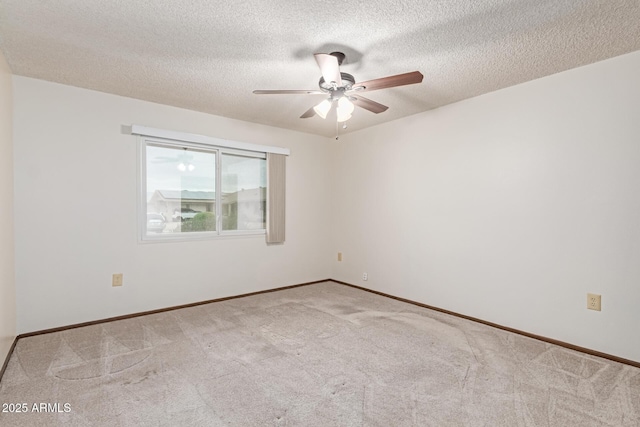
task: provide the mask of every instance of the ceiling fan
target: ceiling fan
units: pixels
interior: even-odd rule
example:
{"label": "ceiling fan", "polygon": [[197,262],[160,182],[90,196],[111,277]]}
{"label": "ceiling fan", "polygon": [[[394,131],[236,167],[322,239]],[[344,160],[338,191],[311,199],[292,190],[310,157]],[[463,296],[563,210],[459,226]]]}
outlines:
{"label": "ceiling fan", "polygon": [[337,122],[344,122],[350,119],[355,105],[377,114],[386,111],[389,107],[359,95],[360,93],[375,90],[419,83],[423,81],[423,75],[417,71],[387,77],[356,83],[355,78],[350,74],[341,72],[339,68],[345,58],[344,52],[333,52],[329,54],[321,53],[313,54],[323,76],[319,80],[319,90],[254,90],[253,94],[288,94],[329,95],[323,101],[307,110],[300,118],[309,118],[317,115],[325,119],[332,108],[336,105]]}

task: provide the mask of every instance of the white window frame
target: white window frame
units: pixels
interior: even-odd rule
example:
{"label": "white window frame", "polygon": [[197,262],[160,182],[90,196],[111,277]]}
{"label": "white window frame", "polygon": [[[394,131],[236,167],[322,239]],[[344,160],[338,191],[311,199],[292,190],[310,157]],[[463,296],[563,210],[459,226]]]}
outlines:
{"label": "white window frame", "polygon": [[[151,128],[133,125],[131,134],[138,135],[138,201],[137,205],[138,221],[138,236],[139,242],[157,242],[207,240],[237,236],[264,236],[267,229],[251,230],[222,230],[222,205],[217,199],[221,194],[222,178],[222,172],[221,163],[223,154],[238,155],[266,159],[266,153],[273,153],[289,155],[289,149],[226,140],[205,136]],[[215,205],[216,219],[216,231],[196,232],[151,234],[147,233],[147,190],[146,152],[147,144],[158,145],[170,147],[198,149],[216,153],[216,201]]]}

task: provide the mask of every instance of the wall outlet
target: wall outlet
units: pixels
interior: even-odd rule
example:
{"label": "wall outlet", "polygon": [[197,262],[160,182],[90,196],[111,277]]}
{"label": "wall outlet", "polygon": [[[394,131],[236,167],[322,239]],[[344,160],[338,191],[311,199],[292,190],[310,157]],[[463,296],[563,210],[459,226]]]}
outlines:
{"label": "wall outlet", "polygon": [[123,284],[123,274],[121,273],[116,273],[118,274],[113,274],[112,279],[112,285],[113,287],[122,286]]}
{"label": "wall outlet", "polygon": [[342,260],[342,253],[340,252],[339,251],[337,255],[337,259],[340,263]]}
{"label": "wall outlet", "polygon": [[601,295],[597,294],[588,293],[587,296],[587,308],[591,310],[600,311],[601,311]]}
{"label": "wall outlet", "polygon": [[362,278],[362,280],[367,281],[368,279],[368,275],[365,271],[365,273],[363,273]]}

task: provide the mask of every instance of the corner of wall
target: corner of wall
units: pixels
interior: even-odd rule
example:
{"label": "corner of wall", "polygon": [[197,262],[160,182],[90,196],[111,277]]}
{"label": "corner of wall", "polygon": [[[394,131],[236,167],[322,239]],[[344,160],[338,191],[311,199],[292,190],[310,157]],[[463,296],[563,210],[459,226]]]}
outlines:
{"label": "corner of wall", "polygon": [[9,353],[16,337],[16,294],[15,287],[14,224],[13,208],[14,204],[13,173],[13,106],[12,73],[1,51],[0,54],[0,213],[0,343],[0,367]]}

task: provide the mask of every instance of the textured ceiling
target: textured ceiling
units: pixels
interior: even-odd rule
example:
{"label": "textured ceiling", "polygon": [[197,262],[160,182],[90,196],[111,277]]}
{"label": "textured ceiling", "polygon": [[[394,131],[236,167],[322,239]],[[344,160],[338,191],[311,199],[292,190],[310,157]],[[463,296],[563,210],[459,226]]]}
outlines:
{"label": "textured ceiling", "polygon": [[341,69],[354,75],[357,82],[417,70],[425,76],[422,84],[379,90],[365,96],[390,107],[380,115],[358,108],[342,134],[554,73],[640,49],[640,0],[369,0],[335,1],[280,0],[276,1],[159,0],[0,0],[0,47],[15,74],[122,95],[248,121],[328,136],[335,135],[335,122],[317,117],[298,119],[300,115],[323,98],[316,95],[253,95],[253,89],[317,89],[320,73],[312,53],[342,51],[348,56]]}

